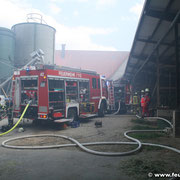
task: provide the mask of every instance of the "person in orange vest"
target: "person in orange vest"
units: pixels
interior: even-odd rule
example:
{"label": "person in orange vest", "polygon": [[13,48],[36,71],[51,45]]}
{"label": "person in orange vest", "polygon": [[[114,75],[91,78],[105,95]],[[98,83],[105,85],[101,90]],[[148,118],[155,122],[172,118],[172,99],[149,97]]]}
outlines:
{"label": "person in orange vest", "polygon": [[141,98],[141,102],[142,112],[142,117],[146,116],[144,115],[149,116],[149,109],[150,99],[149,94],[149,90],[147,87],[145,90],[145,96]]}

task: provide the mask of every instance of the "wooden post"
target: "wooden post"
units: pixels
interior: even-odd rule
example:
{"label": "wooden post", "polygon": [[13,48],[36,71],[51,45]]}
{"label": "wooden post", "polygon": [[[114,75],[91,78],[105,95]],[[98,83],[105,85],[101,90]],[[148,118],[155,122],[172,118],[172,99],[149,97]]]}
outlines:
{"label": "wooden post", "polygon": [[160,91],[159,93],[160,87],[160,75],[159,60],[159,49],[158,47],[156,51],[156,55],[157,59],[156,57],[157,70],[157,74],[156,78],[157,76],[157,80],[156,83],[157,81],[156,87],[157,85],[156,89],[157,95],[157,105],[156,103],[157,107],[156,105],[157,109],[160,105]]}
{"label": "wooden post", "polygon": [[180,91],[179,87],[180,83],[179,82],[179,55],[178,40],[178,23],[176,23],[174,28],[175,32],[175,51],[176,67],[176,107],[177,109],[180,108],[180,96],[179,89]]}

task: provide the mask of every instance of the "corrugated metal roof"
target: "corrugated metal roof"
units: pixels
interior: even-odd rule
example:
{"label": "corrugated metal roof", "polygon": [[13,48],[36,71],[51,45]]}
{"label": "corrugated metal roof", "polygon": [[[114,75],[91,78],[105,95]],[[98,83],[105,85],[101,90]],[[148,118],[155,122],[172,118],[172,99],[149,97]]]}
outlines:
{"label": "corrugated metal roof", "polygon": [[[175,36],[175,24],[178,30],[178,39],[180,39],[180,25],[178,24],[180,21],[179,14],[180,16],[180,0],[146,0],[145,2],[134,39],[127,65],[124,76],[124,78],[137,85],[136,88],[143,88],[148,85],[153,91],[157,80],[157,57],[159,62],[160,67],[165,66],[169,66],[168,71],[160,69],[160,73],[162,81],[168,78],[171,78],[173,83],[169,84],[169,89],[173,87],[174,89],[174,83],[176,80],[176,76],[175,71],[177,61],[176,57],[175,48],[177,48],[176,44],[177,42]],[[136,83],[138,80],[140,84]],[[166,76],[169,74],[169,77]]]}
{"label": "corrugated metal roof", "polygon": [[[134,75],[138,70],[137,66],[138,67],[142,65],[145,61],[148,56],[152,53],[154,48],[157,43],[163,36],[167,31],[180,8],[180,1],[178,0],[148,0],[147,2],[146,0],[144,7],[139,23],[130,54],[125,74],[126,77],[131,80],[133,77],[134,79]],[[172,30],[166,37],[160,45],[159,48],[159,55],[165,57],[172,56],[172,53],[174,46],[173,47],[174,41],[174,33]],[[131,68],[128,67],[132,65],[133,67]],[[131,71],[133,70],[133,74],[131,74],[132,72]]]}

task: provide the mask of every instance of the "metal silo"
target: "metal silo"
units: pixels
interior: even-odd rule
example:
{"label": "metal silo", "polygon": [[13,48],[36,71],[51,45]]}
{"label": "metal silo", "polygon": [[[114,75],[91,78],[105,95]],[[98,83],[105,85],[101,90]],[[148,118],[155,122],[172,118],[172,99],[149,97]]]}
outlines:
{"label": "metal silo", "polygon": [[13,74],[14,66],[14,57],[15,41],[15,37],[13,32],[9,29],[2,27],[0,27],[0,82],[4,81],[6,79],[11,75]]}
{"label": "metal silo", "polygon": [[15,34],[15,44],[16,42],[15,51],[15,66],[17,67],[21,67],[25,65],[30,59],[30,54],[34,51],[39,49],[43,50],[45,54],[44,58],[44,62],[47,64],[54,64],[54,59],[55,39],[55,34],[56,30],[52,27],[45,24],[37,23],[32,22],[34,23],[23,23],[17,24],[12,27],[12,30]]}

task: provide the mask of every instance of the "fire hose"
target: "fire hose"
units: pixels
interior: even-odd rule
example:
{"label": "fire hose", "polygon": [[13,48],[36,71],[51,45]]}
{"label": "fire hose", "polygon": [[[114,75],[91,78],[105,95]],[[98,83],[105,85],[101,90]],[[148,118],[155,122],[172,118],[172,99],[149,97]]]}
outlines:
{"label": "fire hose", "polygon": [[[79,142],[73,138],[67,136],[61,135],[51,134],[47,134],[33,135],[18,137],[9,139],[2,142],[2,146],[6,148],[19,149],[48,149],[55,148],[68,147],[77,146],[84,151],[92,154],[104,156],[118,156],[129,155],[139,151],[141,149],[142,145],[148,146],[152,146],[162,148],[164,148],[180,154],[180,150],[175,148],[164,145],[159,144],[147,143],[141,143],[139,140],[132,137],[127,134],[133,133],[146,132],[166,132],[166,130],[162,129],[164,130],[131,130],[124,132],[124,136],[128,139],[135,142],[99,142],[81,143]],[[33,138],[35,137],[56,137],[65,139],[68,140],[69,140],[74,143],[72,144],[61,144],[57,145],[39,146],[20,146],[10,145],[6,143],[11,142],[17,140],[29,138]],[[139,146],[134,149],[129,151],[123,152],[103,152],[92,150],[84,146],[101,145],[137,145]],[[163,118],[160,118],[160,120],[162,120],[166,122],[172,127],[172,124],[168,121]],[[160,117],[156,117],[157,119]]]}
{"label": "fire hose", "polygon": [[121,101],[119,101],[118,104],[118,108],[116,112],[114,113],[113,114],[113,115],[117,115],[120,111],[121,107]]}
{"label": "fire hose", "polygon": [[7,134],[14,130],[20,122],[24,116],[24,115],[26,112],[28,107],[31,102],[29,101],[24,110],[20,118],[17,122],[12,128],[5,132],[0,134],[0,136],[6,135]]}

